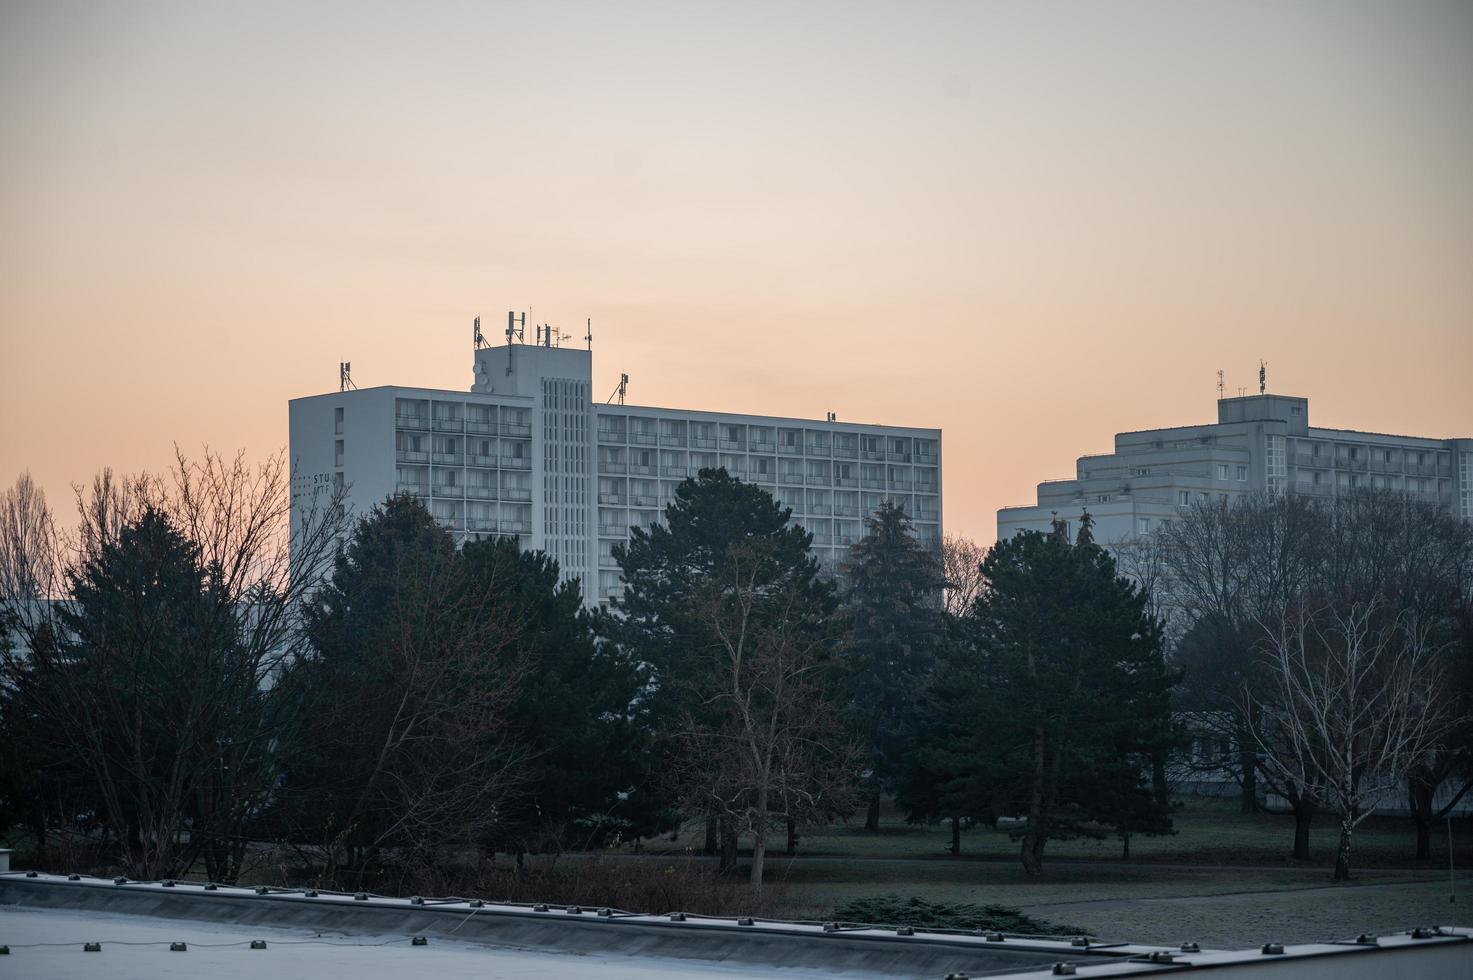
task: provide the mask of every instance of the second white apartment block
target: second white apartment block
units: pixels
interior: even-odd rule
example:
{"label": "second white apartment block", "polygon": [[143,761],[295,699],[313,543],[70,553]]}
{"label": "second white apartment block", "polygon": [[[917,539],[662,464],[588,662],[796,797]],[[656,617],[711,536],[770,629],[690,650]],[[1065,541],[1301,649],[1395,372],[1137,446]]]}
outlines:
{"label": "second white apartment block", "polygon": [[835,569],[863,534],[863,518],[890,500],[912,516],[919,541],[939,549],[942,531],[941,430],[599,403],[593,398],[590,351],[515,343],[475,351],[475,383],[470,392],[389,386],[296,398],[289,405],[294,518],[341,486],[352,513],[361,515],[393,493],[409,493],[424,500],[435,517],[462,539],[493,535],[514,535],[523,547],[544,550],[557,559],[566,577],[580,577],[587,602],[606,602],[620,594],[620,578],[612,548],[628,540],[630,528],[657,524],[680,482],[706,468],[724,467],[731,475],[767,489],[814,536],[813,551],[825,568]]}

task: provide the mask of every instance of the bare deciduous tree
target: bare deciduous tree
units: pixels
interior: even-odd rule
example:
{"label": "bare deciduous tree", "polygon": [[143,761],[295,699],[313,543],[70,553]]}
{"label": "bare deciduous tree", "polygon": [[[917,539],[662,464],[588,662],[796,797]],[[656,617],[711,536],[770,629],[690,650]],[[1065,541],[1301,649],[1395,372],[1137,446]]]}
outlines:
{"label": "bare deciduous tree", "polygon": [[1334,880],[1349,879],[1353,831],[1387,795],[1396,792],[1409,771],[1450,724],[1445,702],[1439,695],[1441,677],[1435,645],[1430,640],[1428,628],[1412,614],[1392,612],[1379,600],[1352,603],[1345,607],[1294,605],[1267,632],[1266,646],[1271,667],[1270,697],[1246,696],[1257,701],[1255,734],[1263,765],[1302,792],[1320,793],[1341,815]]}
{"label": "bare deciduous tree", "polygon": [[858,766],[857,740],[845,737],[837,682],[837,651],[820,606],[798,580],[784,576],[773,579],[770,548],[762,541],[731,546],[719,574],[696,598],[696,617],[707,625],[714,640],[703,653],[710,661],[689,680],[701,710],[687,713],[677,736],[685,744],[677,777],[694,809],[723,814],[754,839],[751,884],[754,894],[761,891],[769,830],[777,821],[802,821],[850,809]]}
{"label": "bare deciduous tree", "polygon": [[943,606],[946,613],[954,617],[962,617],[970,612],[984,586],[981,565],[987,554],[987,548],[968,538],[955,535],[946,535],[943,541],[941,550],[942,574],[946,583],[943,595]]}

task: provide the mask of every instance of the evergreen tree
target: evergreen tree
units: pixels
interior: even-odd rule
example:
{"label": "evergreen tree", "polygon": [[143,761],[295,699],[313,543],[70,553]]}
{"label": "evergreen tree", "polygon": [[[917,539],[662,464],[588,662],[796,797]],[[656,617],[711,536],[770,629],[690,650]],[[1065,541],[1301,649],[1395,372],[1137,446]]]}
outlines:
{"label": "evergreen tree", "polygon": [[[755,585],[785,583],[828,616],[837,604],[830,584],[818,577],[818,564],[809,552],[812,535],[789,521],[792,509],[780,507],[766,490],[731,477],[724,469],[702,469],[696,477],[681,482],[664,514],[664,523],[632,530],[628,547],[616,546],[614,554],[622,569],[625,591],[608,626],[614,638],[632,655],[652,669],[652,713],[658,729],[671,734],[691,719],[701,719],[708,713],[699,696],[711,659],[694,654],[717,646],[710,618],[703,613],[713,606],[712,586],[725,581],[737,546],[755,549],[763,556],[755,575]],[[708,850],[719,846],[723,870],[736,864],[737,824],[714,803],[702,813],[690,814],[708,818]],[[668,758],[654,762],[660,771],[689,771],[679,760]],[[677,739],[664,739],[664,752],[678,752]],[[720,782],[720,773],[709,774],[712,788]]]}
{"label": "evergreen tree", "polygon": [[1117,575],[1111,557],[1092,542],[1072,543],[1060,521],[1052,533],[1025,532],[994,546],[983,565],[987,584],[966,627],[978,664],[958,686],[966,692],[966,702],[948,706],[976,723],[972,751],[959,753],[958,761],[976,763],[985,751],[986,765],[953,771],[957,779],[983,782],[999,813],[1022,817],[1021,858],[1028,874],[1039,873],[1047,841],[1083,836],[1100,837],[1112,829],[1132,833],[1165,831],[1170,817],[1152,797],[1130,792],[1143,782],[1143,760],[1161,731],[1170,727],[1167,693],[1173,680],[1162,665],[1160,628],[1145,611],[1145,600],[1133,584]]}
{"label": "evergreen tree", "polygon": [[852,547],[843,571],[846,584],[843,606],[851,631],[847,652],[852,699],[860,730],[866,734],[870,751],[870,799],[865,829],[878,830],[880,794],[894,791],[908,767],[907,750],[917,723],[915,705],[934,668],[937,651],[946,634],[941,602],[942,579],[938,555],[917,543],[909,518],[901,508],[887,501],[865,523],[866,535]]}
{"label": "evergreen tree", "polygon": [[578,580],[559,581],[558,562],[541,551],[523,551],[513,538],[493,538],[465,544],[462,554],[476,587],[508,607],[520,628],[520,643],[526,650],[527,677],[510,709],[508,725],[528,748],[520,794],[502,808],[502,824],[496,836],[502,847],[516,853],[589,848],[613,839],[652,835],[664,828],[666,818],[663,798],[643,783],[650,747],[650,725],[643,697],[649,672],[613,643],[596,643],[591,615],[584,609]]}

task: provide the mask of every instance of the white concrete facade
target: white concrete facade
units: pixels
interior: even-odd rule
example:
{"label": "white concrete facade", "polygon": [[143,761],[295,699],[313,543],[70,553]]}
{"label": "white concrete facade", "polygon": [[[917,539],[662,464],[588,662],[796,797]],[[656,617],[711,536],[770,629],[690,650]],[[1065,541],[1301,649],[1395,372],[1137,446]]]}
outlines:
{"label": "white concrete facade", "polygon": [[289,447],[294,511],[325,501],[341,486],[351,513],[362,514],[394,492],[421,497],[439,520],[463,539],[487,535],[515,535],[523,547],[544,550],[557,559],[566,577],[581,577],[587,602],[607,602],[621,587],[611,548],[628,539],[630,528],[659,522],[679,483],[704,468],[719,468],[770,491],[814,536],[814,552],[826,568],[834,568],[863,533],[862,519],[889,499],[911,514],[920,541],[939,548],[942,521],[941,430],[594,403],[590,351],[512,343],[475,351],[475,382],[470,393],[391,386],[297,398],[289,403]]}
{"label": "white concrete facade", "polygon": [[1266,394],[1219,399],[1217,423],[1118,433],[1113,453],[1079,457],[1074,478],[1039,483],[1036,504],[1003,508],[997,514],[998,539],[1006,539],[1025,529],[1047,530],[1056,516],[1074,526],[1086,509],[1095,520],[1095,537],[1103,543],[1121,542],[1152,531],[1180,516],[1180,508],[1203,500],[1229,499],[1250,493],[1268,491],[1331,497],[1362,487],[1391,489],[1439,504],[1465,519],[1473,521],[1473,438],[1438,439],[1310,427],[1307,398]]}

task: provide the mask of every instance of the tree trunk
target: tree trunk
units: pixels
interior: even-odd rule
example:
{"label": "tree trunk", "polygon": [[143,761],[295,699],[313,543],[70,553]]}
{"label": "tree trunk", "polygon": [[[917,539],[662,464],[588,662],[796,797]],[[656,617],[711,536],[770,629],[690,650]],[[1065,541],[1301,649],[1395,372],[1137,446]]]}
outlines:
{"label": "tree trunk", "polygon": [[1121,861],[1130,861],[1130,844],[1131,836],[1128,832],[1121,834],[1122,840],[1122,852]]}
{"label": "tree trunk", "polygon": [[1433,788],[1425,781],[1409,775],[1408,780],[1408,796],[1409,810],[1414,820],[1416,835],[1416,846],[1415,859],[1423,861],[1430,860],[1430,840],[1432,821]]}
{"label": "tree trunk", "polygon": [[961,852],[960,819],[958,815],[951,818],[951,842],[950,851],[953,856],[959,856]]}
{"label": "tree trunk", "polygon": [[1312,820],[1317,807],[1313,801],[1302,798],[1293,804],[1293,813],[1295,821],[1295,828],[1294,845],[1292,857],[1296,860],[1310,860],[1310,849],[1309,845]]}
{"label": "tree trunk", "polygon": [[796,855],[799,841],[797,831],[796,821],[791,817],[786,820],[787,838],[787,855],[791,857]]}
{"label": "tree trunk", "polygon": [[1350,875],[1351,841],[1353,829],[1352,818],[1350,814],[1342,815],[1341,822],[1339,840],[1337,848],[1333,880],[1338,881],[1349,881]]}
{"label": "tree trunk", "polygon": [[875,832],[879,830],[880,810],[880,789],[876,787],[869,802],[864,828],[867,832]]}
{"label": "tree trunk", "polygon": [[760,896],[762,888],[768,826],[767,812],[768,790],[766,785],[762,785],[757,796],[756,817],[753,828],[753,856],[750,881],[754,897]]}
{"label": "tree trunk", "polygon": [[1030,876],[1035,876],[1041,873],[1042,859],[1045,841],[1041,835],[1031,832],[1023,837],[1020,855],[1026,874]]}
{"label": "tree trunk", "polygon": [[715,816],[707,816],[705,823],[705,836],[702,853],[706,856],[713,856],[717,855],[718,843],[717,820]]}
{"label": "tree trunk", "polygon": [[[1240,750],[1240,765],[1242,772],[1242,782],[1240,802],[1240,812],[1245,815],[1253,814],[1257,809],[1256,774],[1256,759],[1253,752],[1246,747]],[[1244,735],[1240,732],[1239,739],[1240,745],[1247,745]]]}
{"label": "tree trunk", "polygon": [[734,819],[725,815],[720,818],[719,836],[720,845],[719,872],[726,873],[733,871],[737,865],[737,851],[738,839]]}
{"label": "tree trunk", "polygon": [[1169,805],[1169,791],[1166,766],[1167,760],[1167,753],[1165,749],[1160,749],[1152,754],[1152,782],[1154,799],[1157,804],[1163,807]]}

